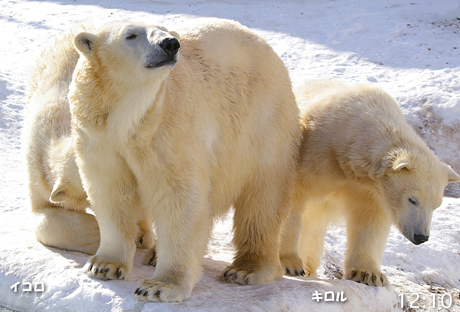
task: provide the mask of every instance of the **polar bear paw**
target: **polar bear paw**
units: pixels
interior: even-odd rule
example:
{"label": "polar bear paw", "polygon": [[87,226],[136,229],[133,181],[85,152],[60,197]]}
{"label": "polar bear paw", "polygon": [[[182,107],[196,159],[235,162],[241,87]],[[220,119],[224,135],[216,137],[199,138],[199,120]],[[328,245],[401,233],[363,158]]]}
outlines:
{"label": "polar bear paw", "polygon": [[189,287],[185,287],[174,284],[170,284],[158,281],[152,280],[145,280],[140,286],[140,287],[136,289],[134,293],[136,296],[138,301],[144,301],[167,302],[181,302],[187,299],[191,296],[191,290]]}
{"label": "polar bear paw", "polygon": [[348,272],[344,275],[345,279],[351,280],[371,286],[386,287],[388,290],[390,285],[387,278],[383,273],[379,272],[375,272],[359,269],[353,269],[348,270]]}
{"label": "polar bear paw", "polygon": [[144,265],[151,266],[156,266],[157,259],[156,256],[156,251],[155,247],[152,247],[146,252],[142,260],[142,264]]}
{"label": "polar bear paw", "polygon": [[114,260],[106,259],[101,257],[95,256],[91,256],[86,265],[86,270],[88,271],[88,275],[91,277],[102,280],[120,280],[124,279],[128,274],[128,268],[124,265],[118,261]]}
{"label": "polar bear paw", "polygon": [[292,254],[286,254],[288,255],[284,255],[280,256],[281,265],[283,268],[286,275],[295,276],[305,276],[306,274],[305,270],[304,270],[301,258],[299,256]]}
{"label": "polar bear paw", "polygon": [[241,265],[241,266],[233,264],[233,265],[227,267],[222,273],[221,278],[225,281],[231,283],[236,283],[244,285],[251,285],[260,284],[268,282],[273,281],[282,277],[283,273],[282,268],[278,265],[272,265],[256,266],[248,264],[246,265]]}

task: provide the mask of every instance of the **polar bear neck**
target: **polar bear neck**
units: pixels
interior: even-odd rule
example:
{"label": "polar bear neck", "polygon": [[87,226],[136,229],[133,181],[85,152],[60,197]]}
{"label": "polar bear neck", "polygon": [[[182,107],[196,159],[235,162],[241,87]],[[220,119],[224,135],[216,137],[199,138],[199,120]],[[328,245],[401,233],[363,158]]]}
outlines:
{"label": "polar bear neck", "polygon": [[[113,109],[110,113],[107,119],[107,126],[106,130],[109,137],[113,138],[120,144],[127,143],[129,139],[138,134],[138,130],[146,116],[154,114],[158,117],[161,113],[162,106],[166,83],[165,81],[160,84],[152,84],[148,86],[144,86],[127,91],[116,103],[113,103]],[[148,130],[157,129],[160,124],[156,124],[154,127],[150,127]],[[156,112],[149,113],[152,108]],[[158,121],[159,122],[161,118],[153,118]]]}

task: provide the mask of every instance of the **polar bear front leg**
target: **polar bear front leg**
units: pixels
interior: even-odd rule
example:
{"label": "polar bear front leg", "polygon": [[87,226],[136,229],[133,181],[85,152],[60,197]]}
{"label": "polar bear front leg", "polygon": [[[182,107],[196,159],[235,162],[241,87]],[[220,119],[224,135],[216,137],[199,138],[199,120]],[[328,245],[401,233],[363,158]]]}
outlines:
{"label": "polar bear front leg", "polygon": [[390,286],[386,276],[380,270],[380,264],[387,238],[389,234],[391,223],[388,214],[372,200],[358,197],[354,202],[354,207],[348,207],[347,224],[348,246],[345,256],[344,269],[344,274],[343,278],[373,286],[385,286],[388,290]]}
{"label": "polar bear front leg", "polygon": [[104,280],[124,279],[128,277],[133,267],[133,260],[136,247],[134,240],[138,229],[136,223],[128,219],[122,220],[124,217],[111,218],[111,216],[99,213],[97,219],[100,226],[101,238],[101,244],[96,254],[89,259],[86,266],[89,276],[99,279]]}
{"label": "polar bear front leg", "polygon": [[[157,201],[154,216],[157,238],[155,249],[151,249],[146,255],[152,262],[156,262],[156,268],[153,279],[144,281],[135,292],[138,300],[143,301],[182,302],[190,297],[193,287],[200,278],[202,271],[202,260],[205,252],[212,223],[210,208],[205,195],[201,196],[203,200],[196,200],[195,196],[183,196],[171,190],[169,198],[162,196],[165,201]],[[149,263],[145,257],[143,261]]]}
{"label": "polar bear front leg", "polygon": [[77,161],[84,186],[96,215],[96,219],[100,230],[100,245],[95,255],[89,259],[85,268],[90,276],[99,279],[124,279],[129,275],[133,265],[133,260],[136,247],[135,240],[139,231],[137,223],[142,217],[136,182],[124,159],[108,144],[100,141],[93,141],[81,132],[76,141],[76,149]]}

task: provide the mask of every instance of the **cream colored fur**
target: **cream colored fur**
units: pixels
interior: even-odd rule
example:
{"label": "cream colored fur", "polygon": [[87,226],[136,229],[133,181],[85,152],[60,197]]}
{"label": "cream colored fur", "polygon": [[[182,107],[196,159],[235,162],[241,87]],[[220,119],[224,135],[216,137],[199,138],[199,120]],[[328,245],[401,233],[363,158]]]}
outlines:
{"label": "cream colored fur", "polygon": [[[37,217],[36,236],[39,241],[49,246],[95,254],[99,246],[99,228],[94,215],[86,212],[86,208],[90,206],[83,188],[76,163],[71,134],[71,117],[67,95],[73,72],[78,60],[79,55],[73,44],[75,35],[87,28],[80,26],[65,34],[59,36],[51,46],[44,50],[37,62],[27,91],[28,95],[27,116],[25,126],[24,136],[27,153],[27,163],[29,178],[29,192],[32,211]],[[150,248],[154,242],[151,221],[143,220],[136,244],[140,247]]]}
{"label": "cream colored fur", "polygon": [[293,212],[283,234],[280,254],[283,266],[291,273],[300,271],[302,267],[298,257],[298,249],[308,275],[315,275],[320,264],[326,230],[329,223],[344,215],[347,223],[348,243],[344,265],[344,278],[379,286],[389,286],[386,276],[380,270],[380,262],[392,222],[412,242],[419,244],[421,236],[429,236],[432,212],[441,204],[444,188],[450,182],[458,182],[460,178],[449,166],[441,162],[407,123],[398,105],[387,93],[376,87],[368,85],[347,86],[337,80],[309,82],[297,90],[296,95],[302,118],[303,138],[300,150],[300,162],[297,172]]}
{"label": "cream colored fur", "polygon": [[214,219],[225,214],[232,205],[235,209],[234,226],[234,242],[237,251],[233,264],[222,273],[226,280],[243,284],[258,284],[279,278],[283,273],[278,255],[280,226],[290,206],[300,134],[298,112],[287,71],[281,60],[264,40],[236,22],[214,19],[208,19],[180,30],[180,49],[177,63],[155,68],[145,67],[165,58],[159,47],[165,39],[179,38],[178,34],[159,27],[132,23],[110,23],[94,33],[82,33],[76,36],[75,43],[81,54],[70,92],[73,132],[77,160],[84,186],[97,217],[101,234],[101,243],[96,255],[89,260],[88,268],[95,278],[121,279],[127,277],[132,269],[135,246],[136,223],[146,215],[153,217],[157,234],[157,265],[153,279],[144,281],[136,292],[139,300],[160,301],[181,301],[187,299],[201,274],[201,264]]}

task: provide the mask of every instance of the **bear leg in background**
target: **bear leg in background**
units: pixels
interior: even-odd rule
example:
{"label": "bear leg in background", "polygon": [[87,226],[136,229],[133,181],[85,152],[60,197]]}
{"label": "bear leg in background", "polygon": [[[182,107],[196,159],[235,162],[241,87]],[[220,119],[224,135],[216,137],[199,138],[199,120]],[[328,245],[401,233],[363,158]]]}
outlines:
{"label": "bear leg in background", "polygon": [[83,189],[73,155],[73,149],[61,150],[51,148],[50,157],[41,158],[54,172],[55,185],[51,189],[47,182],[46,175],[41,169],[43,165],[35,164],[32,159],[37,156],[32,146],[29,150],[28,158],[29,174],[29,194],[31,202],[31,209],[36,219],[35,232],[37,240],[45,245],[62,249],[82,252],[90,254],[95,254],[99,246],[100,240],[99,227],[94,215],[87,213],[85,208],[89,206],[86,194]]}
{"label": "bear leg in background", "polygon": [[152,228],[152,221],[151,217],[144,217],[139,223],[138,221],[139,231],[140,229],[138,236],[136,240],[136,246],[139,248],[143,249],[147,249],[154,248],[155,241],[155,237]]}
{"label": "bear leg in background", "polygon": [[[302,230],[302,219],[305,206],[305,192],[297,192],[293,200],[293,207],[289,218],[285,222],[281,233],[280,252],[280,257],[281,265],[286,275],[296,276],[299,275],[305,275],[305,272],[299,252],[299,242]],[[309,271],[307,267],[307,276]]]}
{"label": "bear leg in background", "polygon": [[38,221],[36,227],[35,232],[37,240],[43,244],[48,246],[55,247],[67,250],[78,251],[90,254],[95,254],[99,246],[100,237],[99,236],[99,228],[94,215],[86,213],[84,210],[72,210],[60,207],[49,203],[43,200],[42,202],[36,202],[32,204],[32,209]]}
{"label": "bear leg in background", "polygon": [[324,202],[307,202],[306,205],[308,205],[302,217],[303,228],[302,229],[299,247],[299,253],[303,262],[305,274],[308,276],[317,276],[317,270],[320,266],[324,247],[324,240],[328,225],[330,220],[326,211],[328,203]]}
{"label": "bear leg in background", "polygon": [[380,264],[387,238],[389,234],[391,223],[388,213],[383,210],[376,202],[372,195],[363,193],[357,193],[347,198],[348,209],[346,209],[348,245],[345,255],[344,272],[343,278],[374,286],[390,286],[386,276],[380,270]]}
{"label": "bear leg in background", "polygon": [[155,246],[151,248],[145,253],[145,254],[141,262],[143,265],[147,265],[147,266],[151,265],[152,266],[156,266],[157,261],[156,254],[156,248]]}
{"label": "bear leg in background", "polygon": [[76,163],[70,131],[70,121],[68,109],[63,103],[53,98],[44,103],[34,102],[29,104],[38,106],[42,103],[41,111],[32,116],[33,120],[30,131],[27,154],[27,162],[29,177],[29,193],[32,211],[36,218],[35,233],[38,241],[48,246],[91,254],[96,252],[100,241],[99,228],[94,215],[87,213],[86,208],[90,206],[83,188]]}

